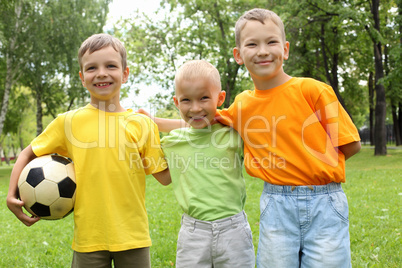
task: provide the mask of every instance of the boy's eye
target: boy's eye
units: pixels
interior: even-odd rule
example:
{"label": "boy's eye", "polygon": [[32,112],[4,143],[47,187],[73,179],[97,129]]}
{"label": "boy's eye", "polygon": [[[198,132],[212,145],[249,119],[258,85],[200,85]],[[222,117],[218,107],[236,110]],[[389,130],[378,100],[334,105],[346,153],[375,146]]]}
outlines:
{"label": "boy's eye", "polygon": [[86,70],[87,71],[93,70],[96,68],[93,66],[89,66],[91,67],[87,67]]}
{"label": "boy's eye", "polygon": [[208,96],[204,96],[200,99],[202,100],[206,100],[210,98]]}
{"label": "boy's eye", "polygon": [[112,64],[111,64],[106,67],[110,68],[117,68],[117,66]]}
{"label": "boy's eye", "polygon": [[182,102],[186,102],[190,100],[186,98],[185,98],[180,101]]}
{"label": "boy's eye", "polygon": [[249,43],[245,45],[248,47],[253,47],[257,45],[254,43]]}

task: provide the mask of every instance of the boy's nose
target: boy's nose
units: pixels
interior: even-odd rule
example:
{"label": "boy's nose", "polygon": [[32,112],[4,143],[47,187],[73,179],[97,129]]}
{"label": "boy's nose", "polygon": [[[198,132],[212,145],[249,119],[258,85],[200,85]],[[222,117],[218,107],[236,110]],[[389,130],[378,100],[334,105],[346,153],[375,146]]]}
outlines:
{"label": "boy's nose", "polygon": [[99,68],[99,70],[97,74],[98,77],[102,77],[107,76],[107,73],[105,68]]}
{"label": "boy's nose", "polygon": [[270,54],[269,51],[268,47],[266,46],[260,46],[259,50],[258,51],[258,56],[266,56]]}
{"label": "boy's nose", "polygon": [[200,104],[197,102],[193,102],[193,103],[190,108],[192,112],[197,112],[201,110],[202,109]]}

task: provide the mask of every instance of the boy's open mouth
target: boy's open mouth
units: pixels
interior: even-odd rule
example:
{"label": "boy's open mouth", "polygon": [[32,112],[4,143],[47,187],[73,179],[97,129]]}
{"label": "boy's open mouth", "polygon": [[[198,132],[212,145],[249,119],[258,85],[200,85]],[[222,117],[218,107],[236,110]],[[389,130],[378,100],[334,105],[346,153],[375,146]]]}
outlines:
{"label": "boy's open mouth", "polygon": [[95,86],[100,87],[104,87],[112,84],[108,82],[109,83],[99,83],[95,84]]}
{"label": "boy's open mouth", "polygon": [[194,121],[205,120],[203,119],[207,116],[199,116],[197,117],[191,117],[189,118]]}

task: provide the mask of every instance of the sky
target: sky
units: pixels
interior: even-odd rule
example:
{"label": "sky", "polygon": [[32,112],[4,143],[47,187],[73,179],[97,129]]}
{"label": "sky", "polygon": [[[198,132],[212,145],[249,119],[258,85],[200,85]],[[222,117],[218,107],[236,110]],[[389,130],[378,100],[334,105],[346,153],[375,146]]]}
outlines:
{"label": "sky", "polygon": [[[121,18],[125,18],[130,17],[130,15],[138,9],[141,12],[143,12],[150,16],[151,18],[160,5],[160,0],[145,0],[141,1],[125,0],[113,0],[109,5],[109,12],[106,25],[104,29],[112,28],[110,27]],[[144,108],[148,108],[147,102],[149,98],[154,96],[158,93],[159,87],[155,86],[147,87],[149,86],[144,86],[140,92],[138,96],[134,96],[134,93],[129,93],[130,97],[121,101],[123,107],[128,108],[132,108],[134,102],[136,106]]]}
{"label": "sky", "polygon": [[130,16],[137,8],[140,12],[144,12],[148,15],[152,15],[157,9],[160,5],[160,0],[146,0],[142,1],[122,0],[113,0],[109,5],[108,23],[112,23],[117,20],[121,17],[125,18]]}

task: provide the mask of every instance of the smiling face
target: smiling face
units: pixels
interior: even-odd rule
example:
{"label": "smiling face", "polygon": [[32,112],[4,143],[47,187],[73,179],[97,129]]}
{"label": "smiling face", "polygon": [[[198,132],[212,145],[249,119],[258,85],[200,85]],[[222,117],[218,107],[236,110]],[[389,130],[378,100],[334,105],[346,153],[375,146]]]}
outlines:
{"label": "smiling face", "polygon": [[235,59],[238,64],[245,64],[245,65],[251,76],[257,89],[269,89],[280,85],[287,81],[288,77],[284,72],[282,66],[284,60],[288,59],[289,53],[289,42],[283,42],[284,38],[280,29],[272,20],[266,19],[263,24],[256,20],[249,20],[241,31],[240,40],[240,47],[236,47],[233,52]]}
{"label": "smiling face", "polygon": [[201,77],[200,78],[186,79],[184,78],[176,82],[176,94],[173,98],[176,106],[179,109],[181,117],[194,128],[199,129],[209,126],[213,123],[215,116],[217,107],[223,104],[225,97],[225,92],[220,90],[210,79]]}
{"label": "smiling face", "polygon": [[121,55],[111,46],[107,46],[91,53],[88,51],[82,56],[82,70],[79,74],[83,85],[90,92],[91,98],[91,104],[99,107],[100,102],[104,102],[107,104],[114,104],[119,108],[120,90],[122,84],[126,82],[128,78],[129,70],[127,66],[124,70],[123,68]]}

